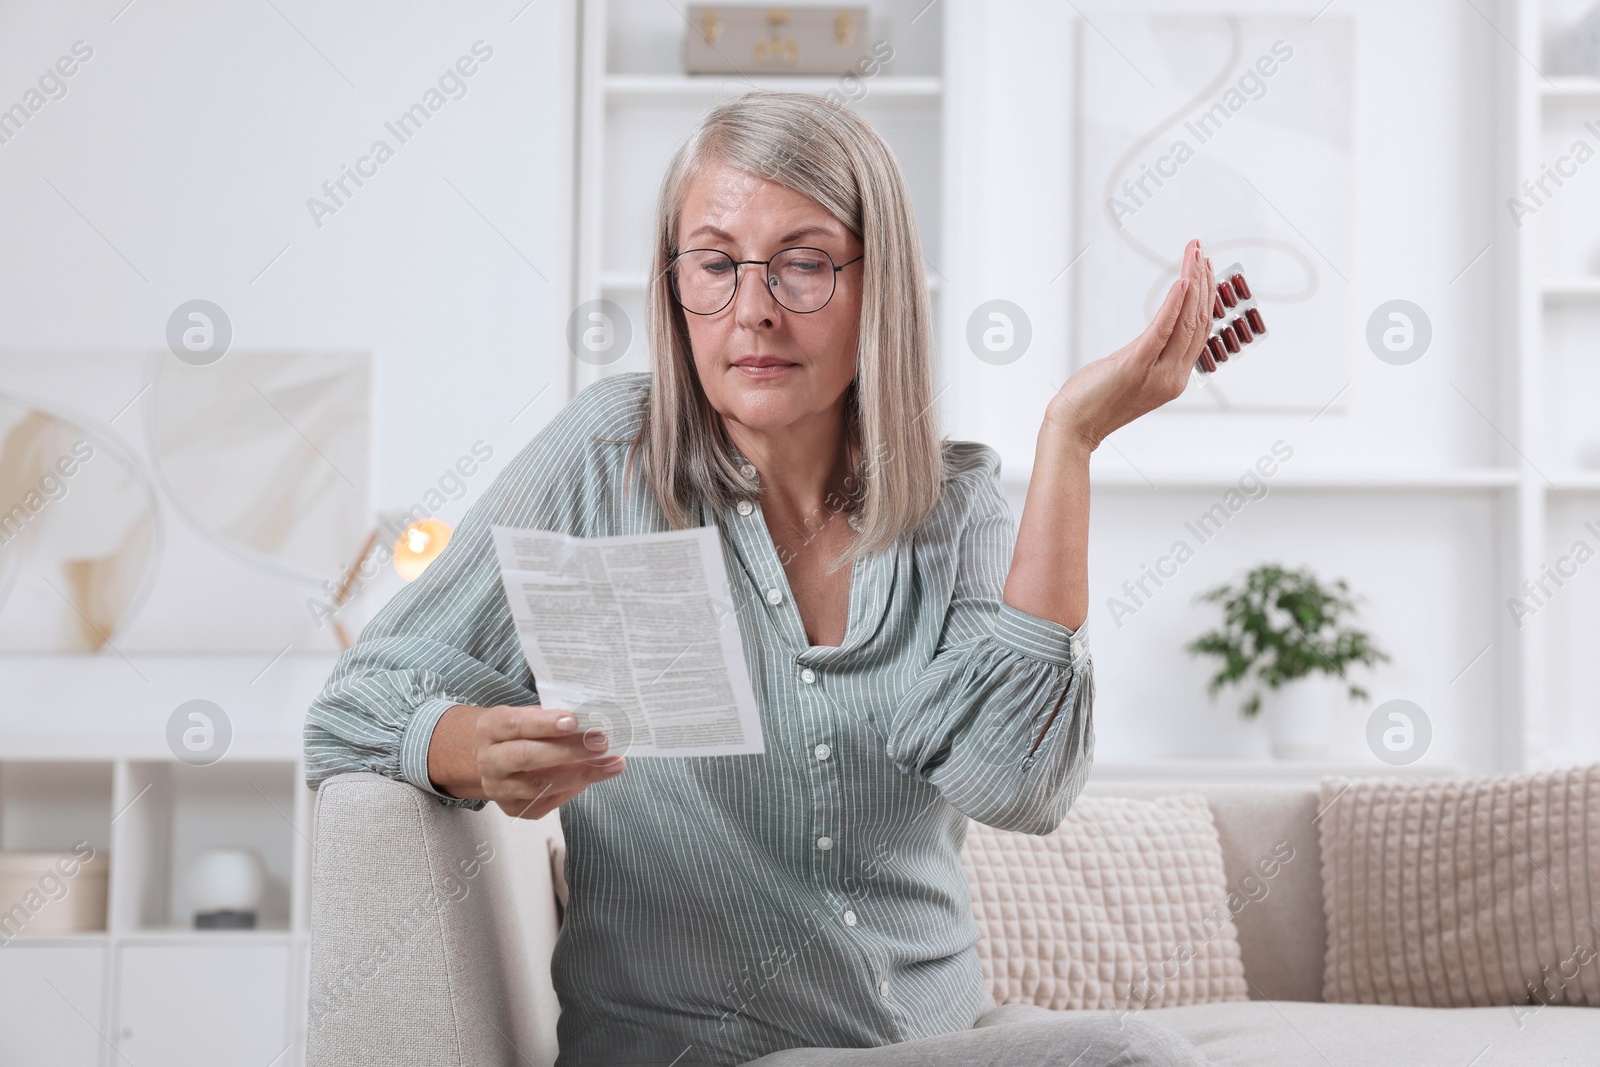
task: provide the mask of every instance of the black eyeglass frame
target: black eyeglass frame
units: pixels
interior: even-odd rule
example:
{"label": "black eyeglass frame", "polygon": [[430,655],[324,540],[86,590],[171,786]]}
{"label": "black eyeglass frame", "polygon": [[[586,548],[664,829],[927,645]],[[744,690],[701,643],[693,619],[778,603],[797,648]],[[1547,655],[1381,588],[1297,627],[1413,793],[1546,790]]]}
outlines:
{"label": "black eyeglass frame", "polygon": [[[743,265],[761,265],[767,268],[765,275],[768,293],[779,306],[793,314],[812,314],[820,311],[828,305],[837,290],[837,274],[847,267],[864,259],[864,253],[842,264],[832,266],[832,286],[826,300],[816,308],[809,311],[798,311],[783,303],[776,295],[776,280],[770,270],[770,262],[792,251],[806,251],[819,253],[832,265],[832,256],[825,250],[809,246],[795,246],[781,250],[766,260],[735,261],[731,255],[718,249],[698,248],[683,250],[672,255],[669,260],[667,270],[673,295],[680,308],[687,313],[704,317],[719,314],[731,305],[737,294],[740,277],[739,267]],[[735,270],[735,281],[727,300],[721,307],[709,312],[697,312],[685,306],[679,291],[676,265],[679,258],[690,252],[716,252],[726,257],[733,263]]]}

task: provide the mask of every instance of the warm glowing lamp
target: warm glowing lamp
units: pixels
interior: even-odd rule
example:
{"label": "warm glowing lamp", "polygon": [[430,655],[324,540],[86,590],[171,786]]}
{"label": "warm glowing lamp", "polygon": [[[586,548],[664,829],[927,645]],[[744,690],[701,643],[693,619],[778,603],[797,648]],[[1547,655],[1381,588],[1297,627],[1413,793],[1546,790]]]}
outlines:
{"label": "warm glowing lamp", "polygon": [[419,577],[431,562],[444,551],[452,535],[452,530],[448,523],[436,517],[429,517],[410,524],[402,531],[395,544],[393,558],[395,570],[405,581],[410,582]]}
{"label": "warm glowing lamp", "polygon": [[[397,538],[392,555],[395,570],[407,583],[417,578],[435,558],[444,551],[452,535],[452,528],[441,519],[429,516],[405,527]],[[335,615],[377,571],[368,572],[366,566],[381,535],[394,528],[395,522],[386,522],[369,532],[357,556],[328,602],[323,606],[330,617]],[[341,649],[350,649],[352,642],[342,619],[332,617],[332,626]],[[381,555],[372,562],[381,568]]]}

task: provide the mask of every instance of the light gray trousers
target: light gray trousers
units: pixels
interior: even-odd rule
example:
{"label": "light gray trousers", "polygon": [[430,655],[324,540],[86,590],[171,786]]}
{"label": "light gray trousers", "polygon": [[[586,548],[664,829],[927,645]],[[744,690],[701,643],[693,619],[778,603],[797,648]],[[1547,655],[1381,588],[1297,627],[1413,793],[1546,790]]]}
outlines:
{"label": "light gray trousers", "polygon": [[1132,1016],[1109,1013],[1059,1012],[1031,1005],[1011,1004],[997,1007],[981,1015],[972,1029],[876,1047],[847,1049],[803,1048],[784,1050],[747,1063],[744,1067],[1206,1067],[1208,1061],[1192,1043],[1178,1033]]}

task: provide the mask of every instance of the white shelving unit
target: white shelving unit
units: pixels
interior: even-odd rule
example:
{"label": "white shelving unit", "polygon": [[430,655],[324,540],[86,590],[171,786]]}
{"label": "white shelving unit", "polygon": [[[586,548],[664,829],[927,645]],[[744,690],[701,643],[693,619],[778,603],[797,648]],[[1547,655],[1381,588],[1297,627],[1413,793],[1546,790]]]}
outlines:
{"label": "white shelving unit", "polygon": [[[32,933],[25,922],[0,950],[0,1000],[7,1020],[0,1030],[0,1062],[96,1067],[235,1063],[289,1067],[303,1062],[309,919],[311,792],[305,788],[300,738],[304,712],[332,668],[332,656],[286,656],[263,672],[267,657],[62,656],[0,658],[0,738],[0,849],[68,851],[82,841],[109,858],[108,914],[102,931],[57,935]],[[187,925],[182,875],[201,849],[228,846],[253,848],[267,869],[267,889],[256,930],[203,932]],[[181,763],[166,744],[168,718],[179,705],[196,698],[214,701],[228,718],[233,736],[225,756],[207,767]]]}
{"label": "white shelving unit", "polygon": [[[681,73],[682,39],[691,29],[679,6],[662,0],[582,0],[574,307],[598,298],[615,302],[627,315],[633,342],[620,360],[602,367],[572,358],[569,397],[604,375],[648,369],[643,308],[656,192],[670,154],[712,103],[759,88],[823,94],[845,90],[841,77],[791,76],[692,76]],[[876,41],[888,41],[895,54],[879,75],[863,79],[856,107],[886,135],[904,169],[922,230],[929,288],[933,295],[936,337],[949,338],[942,257],[953,207],[946,182],[950,145],[945,26],[951,9],[965,0],[874,0],[862,55]]]}
{"label": "white shelving unit", "polygon": [[[1583,524],[1600,520],[1600,359],[1600,181],[1582,171],[1515,231],[1514,278],[1508,291],[1514,294],[1516,428],[1512,444],[1519,456],[1515,525],[1519,575],[1536,580],[1582,537],[1595,548],[1600,542]],[[1560,590],[1514,634],[1520,656],[1518,707],[1521,711],[1525,762],[1536,767],[1571,763],[1573,747],[1593,753],[1600,740],[1595,724],[1600,702],[1600,674],[1591,651],[1600,619],[1600,597],[1590,590]],[[1514,88],[1514,137],[1509,139],[1504,187],[1518,193],[1524,179],[1536,179],[1581,136],[1594,148],[1600,146],[1582,124],[1600,115],[1600,79],[1547,74],[1549,41],[1588,6],[1562,0],[1521,0],[1513,5],[1516,52],[1504,56],[1504,77]]]}

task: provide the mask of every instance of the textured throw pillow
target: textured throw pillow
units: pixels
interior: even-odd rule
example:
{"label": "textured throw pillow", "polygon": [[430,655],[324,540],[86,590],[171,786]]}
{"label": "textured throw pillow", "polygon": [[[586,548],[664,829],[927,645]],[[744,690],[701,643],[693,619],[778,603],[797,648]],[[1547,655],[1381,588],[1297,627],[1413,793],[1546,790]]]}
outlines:
{"label": "textured throw pillow", "polygon": [[1044,837],[1004,831],[971,822],[963,859],[973,896],[973,910],[980,934],[977,950],[996,1003],[1022,1002],[1059,1010],[1135,1010],[1248,999],[1219,838],[1206,800],[1196,793],[1149,799],[1080,797],[1059,828]]}
{"label": "textured throw pillow", "polygon": [[1321,785],[1320,842],[1328,940],[1324,972],[1324,999],[1329,1002],[1461,1007],[1543,1004],[1600,1006],[1600,764],[1516,776],[1504,774],[1461,779],[1326,778]]}

